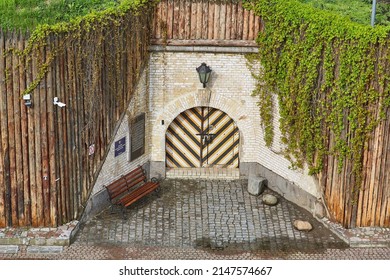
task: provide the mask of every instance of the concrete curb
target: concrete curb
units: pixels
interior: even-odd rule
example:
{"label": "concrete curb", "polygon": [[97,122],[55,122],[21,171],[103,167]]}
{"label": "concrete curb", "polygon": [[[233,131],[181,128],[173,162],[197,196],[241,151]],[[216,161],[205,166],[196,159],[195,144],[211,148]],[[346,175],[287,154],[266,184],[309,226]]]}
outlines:
{"label": "concrete curb", "polygon": [[327,228],[330,230],[351,247],[354,248],[367,248],[371,247],[382,248],[390,248],[390,228],[368,227],[364,227],[351,229],[347,229],[343,228],[340,224],[335,223],[326,218],[321,219],[316,219],[320,222]]}
{"label": "concrete curb", "polygon": [[5,246],[4,248],[11,246],[25,245],[28,246],[69,246],[72,239],[78,230],[79,226],[79,221],[72,221],[56,228],[0,228],[0,245]]}

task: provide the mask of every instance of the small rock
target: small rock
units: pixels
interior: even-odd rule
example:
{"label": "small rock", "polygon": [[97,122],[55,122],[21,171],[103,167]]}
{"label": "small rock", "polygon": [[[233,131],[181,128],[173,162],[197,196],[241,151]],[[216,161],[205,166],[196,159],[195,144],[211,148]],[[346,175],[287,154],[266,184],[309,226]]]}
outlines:
{"label": "small rock", "polygon": [[277,196],[276,198],[275,196],[270,194],[265,194],[267,195],[264,195],[262,199],[263,203],[267,205],[272,206],[276,205],[278,202]]}
{"label": "small rock", "polygon": [[300,220],[295,220],[293,224],[296,229],[300,231],[310,231],[314,228],[312,226],[309,222]]}
{"label": "small rock", "polygon": [[248,191],[251,195],[255,195],[256,196],[262,193],[267,185],[267,181],[265,178],[255,175],[250,175],[248,179]]}

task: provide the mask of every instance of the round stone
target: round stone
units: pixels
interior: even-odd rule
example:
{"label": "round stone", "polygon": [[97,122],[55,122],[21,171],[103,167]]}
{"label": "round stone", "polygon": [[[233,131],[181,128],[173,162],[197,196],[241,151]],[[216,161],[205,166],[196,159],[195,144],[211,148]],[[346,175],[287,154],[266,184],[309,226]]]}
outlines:
{"label": "round stone", "polygon": [[293,224],[296,229],[300,231],[311,231],[313,228],[311,224],[307,221],[297,220],[295,220]]}
{"label": "round stone", "polygon": [[276,205],[278,202],[278,200],[276,196],[269,194],[265,194],[262,199],[263,203],[267,205],[272,206]]}

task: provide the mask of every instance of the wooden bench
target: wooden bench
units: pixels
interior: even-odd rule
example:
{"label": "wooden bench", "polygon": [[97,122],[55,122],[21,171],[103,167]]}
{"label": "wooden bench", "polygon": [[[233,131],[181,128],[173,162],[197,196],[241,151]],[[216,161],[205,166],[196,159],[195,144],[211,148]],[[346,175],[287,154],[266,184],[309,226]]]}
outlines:
{"label": "wooden bench", "polygon": [[125,218],[125,208],[155,190],[158,191],[160,184],[156,178],[152,178],[151,181],[147,182],[147,178],[144,169],[140,166],[135,169],[129,173],[125,175],[108,185],[104,186],[107,190],[109,196],[109,200],[111,204],[111,212],[113,212],[114,207],[120,207],[122,211],[123,218]]}

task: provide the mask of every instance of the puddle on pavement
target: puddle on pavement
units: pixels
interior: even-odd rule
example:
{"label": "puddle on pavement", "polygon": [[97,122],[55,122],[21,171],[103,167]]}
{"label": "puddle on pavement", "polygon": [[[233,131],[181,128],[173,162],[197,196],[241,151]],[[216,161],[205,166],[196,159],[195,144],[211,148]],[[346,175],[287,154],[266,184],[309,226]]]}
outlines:
{"label": "puddle on pavement", "polygon": [[350,247],[347,244],[341,240],[324,244],[323,242],[308,242],[304,240],[296,240],[283,237],[279,237],[277,240],[273,238],[258,238],[250,242],[222,242],[218,243],[213,241],[207,237],[195,240],[194,244],[194,248],[210,252],[227,254],[232,253],[232,254],[246,252],[252,252],[252,253],[268,251],[281,251],[287,253],[301,252],[308,253],[321,253],[328,249],[346,249]]}

